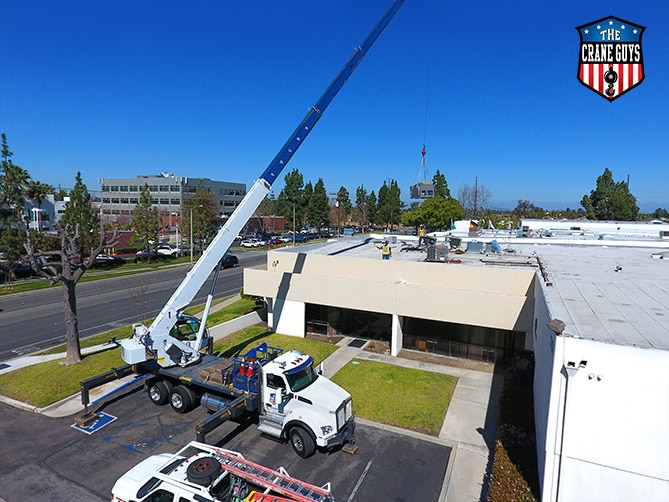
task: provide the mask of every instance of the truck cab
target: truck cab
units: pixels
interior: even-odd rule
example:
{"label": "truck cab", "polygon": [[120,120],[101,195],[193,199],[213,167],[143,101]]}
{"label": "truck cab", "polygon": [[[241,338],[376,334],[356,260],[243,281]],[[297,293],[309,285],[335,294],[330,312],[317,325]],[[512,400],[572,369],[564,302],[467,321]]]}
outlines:
{"label": "truck cab", "polygon": [[296,453],[303,458],[310,456],[317,447],[330,449],[352,440],[354,429],[354,417],[352,407],[351,395],[345,390],[321,375],[315,370],[312,357],[299,351],[291,350],[284,353],[262,366],[261,405],[259,430],[268,435],[287,438]]}

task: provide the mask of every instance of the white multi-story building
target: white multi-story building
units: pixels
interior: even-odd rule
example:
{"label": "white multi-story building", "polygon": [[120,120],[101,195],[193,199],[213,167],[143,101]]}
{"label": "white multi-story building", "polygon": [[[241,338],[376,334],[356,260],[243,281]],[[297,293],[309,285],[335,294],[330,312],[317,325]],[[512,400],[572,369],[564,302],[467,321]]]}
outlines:
{"label": "white multi-story building", "polygon": [[200,185],[210,192],[219,208],[219,213],[222,218],[229,217],[246,194],[246,184],[211,180],[207,178],[198,178],[176,177],[171,173],[164,172],[159,175],[145,175],[132,178],[105,178],[100,180],[101,190],[101,215],[113,221],[118,220],[121,215],[131,216],[139,201],[139,196],[144,185],[148,185],[154,206],[160,211],[180,216],[184,199],[192,197],[197,191]]}

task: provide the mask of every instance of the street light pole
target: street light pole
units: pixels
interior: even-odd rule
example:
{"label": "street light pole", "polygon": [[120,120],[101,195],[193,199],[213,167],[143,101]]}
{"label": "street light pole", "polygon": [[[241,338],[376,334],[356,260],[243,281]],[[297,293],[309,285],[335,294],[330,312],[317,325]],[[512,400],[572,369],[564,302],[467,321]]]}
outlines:
{"label": "street light pole", "polygon": [[190,261],[192,264],[193,260],[193,208],[191,205],[190,210]]}

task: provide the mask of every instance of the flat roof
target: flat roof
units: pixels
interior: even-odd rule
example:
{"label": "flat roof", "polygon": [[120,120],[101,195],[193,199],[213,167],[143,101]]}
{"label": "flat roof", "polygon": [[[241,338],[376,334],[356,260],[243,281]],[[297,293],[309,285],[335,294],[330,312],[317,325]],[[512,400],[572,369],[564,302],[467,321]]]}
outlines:
{"label": "flat roof", "polygon": [[[598,241],[599,245],[571,243],[567,245],[544,243],[522,239],[512,239],[511,243],[516,253],[490,254],[470,253],[456,254],[452,251],[448,253],[448,260],[461,260],[461,266],[537,266],[536,256],[540,257],[549,282],[544,289],[553,316],[566,324],[565,335],[618,344],[669,350],[669,241],[665,249],[643,247],[645,243],[639,240],[638,247],[631,247],[628,240],[620,247],[617,241]],[[281,249],[290,252],[300,252],[381,260],[381,251],[374,246],[388,236],[392,242],[393,236],[363,234],[356,236],[330,240],[326,243],[300,245]],[[425,251],[415,249],[416,236],[394,236],[396,244],[392,244],[392,260],[424,262],[426,257]],[[450,264],[426,263],[425,266],[454,266]]]}

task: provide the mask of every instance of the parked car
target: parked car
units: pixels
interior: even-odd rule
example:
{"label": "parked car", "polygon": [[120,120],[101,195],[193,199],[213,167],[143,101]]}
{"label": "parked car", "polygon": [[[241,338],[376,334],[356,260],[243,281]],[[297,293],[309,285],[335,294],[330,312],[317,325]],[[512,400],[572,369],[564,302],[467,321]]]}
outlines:
{"label": "parked car", "polygon": [[173,247],[172,245],[168,244],[160,244],[157,249],[157,253],[165,257],[170,257],[175,258],[181,256],[181,249],[177,247]]}
{"label": "parked car", "polygon": [[226,253],[223,257],[220,262],[223,269],[236,267],[240,264],[239,263],[237,256],[230,254]]}
{"label": "parked car", "polygon": [[161,256],[154,250],[148,250],[144,249],[146,250],[141,250],[137,252],[135,258],[135,262],[142,261],[146,261],[149,259],[153,261],[158,260]]}
{"label": "parked car", "polygon": [[108,254],[106,253],[99,253],[95,259],[94,266],[103,267],[112,267],[119,266],[125,263],[125,261],[122,257]]}
{"label": "parked car", "polygon": [[253,238],[249,238],[251,239],[246,239],[241,242],[239,246],[244,247],[252,248],[259,247],[263,245],[260,240]]}

